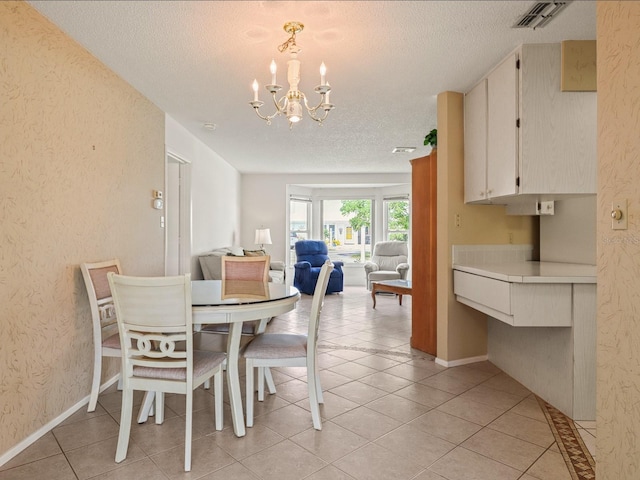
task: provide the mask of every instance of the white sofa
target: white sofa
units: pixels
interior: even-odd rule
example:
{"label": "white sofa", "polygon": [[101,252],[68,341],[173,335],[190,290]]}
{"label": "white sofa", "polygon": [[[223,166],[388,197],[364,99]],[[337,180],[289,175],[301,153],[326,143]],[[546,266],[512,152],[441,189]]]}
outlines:
{"label": "white sofa", "polygon": [[[248,250],[241,247],[223,247],[199,255],[199,261],[202,271],[204,280],[221,280],[221,257],[229,255],[242,256],[257,256],[266,255],[265,250]],[[285,283],[285,264],[281,261],[271,261],[269,275],[269,280],[275,283]]]}

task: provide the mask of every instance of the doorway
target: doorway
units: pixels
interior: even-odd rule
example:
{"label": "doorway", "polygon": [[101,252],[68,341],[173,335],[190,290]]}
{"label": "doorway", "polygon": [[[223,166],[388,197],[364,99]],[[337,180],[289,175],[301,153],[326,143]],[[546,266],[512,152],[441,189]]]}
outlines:
{"label": "doorway", "polygon": [[191,165],[189,161],[171,152],[167,152],[166,156],[165,189],[165,275],[177,275],[191,272],[191,196],[190,175]]}

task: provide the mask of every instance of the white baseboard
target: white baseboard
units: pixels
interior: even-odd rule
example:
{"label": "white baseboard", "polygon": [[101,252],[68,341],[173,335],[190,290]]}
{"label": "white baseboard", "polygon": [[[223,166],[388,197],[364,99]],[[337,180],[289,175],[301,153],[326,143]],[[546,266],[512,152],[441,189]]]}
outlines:
{"label": "white baseboard", "polygon": [[[31,434],[23,440],[0,456],[0,466],[5,464],[42,437],[65,420],[77,412],[79,409],[88,404],[90,395],[88,395],[64,412]],[[112,378],[110,379],[101,386],[100,392],[102,392],[118,381],[119,377],[118,373]]]}
{"label": "white baseboard", "polygon": [[445,367],[453,367],[465,365],[484,361],[488,361],[488,355],[483,355],[481,356],[471,357],[449,361],[444,360],[440,358],[435,358],[435,363]]}

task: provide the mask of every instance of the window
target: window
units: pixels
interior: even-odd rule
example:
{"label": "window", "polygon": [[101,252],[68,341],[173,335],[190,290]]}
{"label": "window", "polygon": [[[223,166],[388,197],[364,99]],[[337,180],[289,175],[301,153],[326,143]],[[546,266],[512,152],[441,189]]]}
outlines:
{"label": "window", "polygon": [[294,245],[297,241],[310,238],[309,234],[311,222],[311,199],[305,198],[296,198],[292,197],[290,200],[290,232],[289,237],[290,261],[292,265],[296,263],[296,258]]}
{"label": "window", "polygon": [[409,207],[409,200],[404,196],[399,198],[388,198],[384,199],[384,211],[385,233],[385,239],[390,240],[409,241],[409,226],[410,222]]}
{"label": "window", "polygon": [[322,218],[323,238],[327,244],[331,260],[344,262],[345,264],[356,263],[363,263],[371,257],[371,241],[372,213],[373,203],[371,199],[357,199],[341,200],[322,200]]}

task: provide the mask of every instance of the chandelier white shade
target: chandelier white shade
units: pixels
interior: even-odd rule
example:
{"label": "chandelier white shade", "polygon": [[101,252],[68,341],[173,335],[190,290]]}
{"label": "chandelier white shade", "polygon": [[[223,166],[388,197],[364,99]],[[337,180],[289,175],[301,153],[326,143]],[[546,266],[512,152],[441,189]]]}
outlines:
{"label": "chandelier white shade", "polygon": [[261,229],[256,229],[254,243],[261,246],[262,249],[265,244],[269,245],[272,244],[270,233],[270,228],[259,228]]}
{"label": "chandelier white shade", "polygon": [[277,66],[274,59],[270,63],[271,83],[265,85],[265,89],[271,94],[275,109],[274,113],[270,115],[263,115],[259,110],[265,103],[259,99],[259,84],[256,78],[252,85],[254,94],[253,101],[249,102],[258,116],[270,125],[272,119],[279,115],[285,115],[289,122],[290,128],[302,119],[305,110],[310,117],[321,125],[334,107],[330,102],[330,94],[331,88],[326,79],[326,67],[323,61],[320,67],[320,84],[313,89],[320,95],[319,102],[314,106],[310,106],[306,95],[299,90],[300,76],[300,62],[297,57],[301,49],[297,45],[295,40],[296,34],[303,30],[304,25],[298,22],[289,22],[284,25],[284,30],[292,36],[277,49],[282,53],[286,50],[290,54],[290,59],[287,63],[287,77],[289,88],[287,94],[278,99],[277,94],[283,87],[277,84]]}

